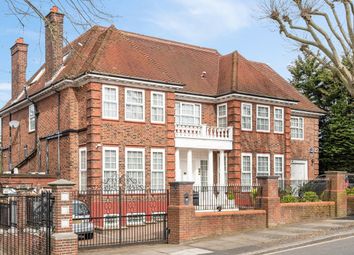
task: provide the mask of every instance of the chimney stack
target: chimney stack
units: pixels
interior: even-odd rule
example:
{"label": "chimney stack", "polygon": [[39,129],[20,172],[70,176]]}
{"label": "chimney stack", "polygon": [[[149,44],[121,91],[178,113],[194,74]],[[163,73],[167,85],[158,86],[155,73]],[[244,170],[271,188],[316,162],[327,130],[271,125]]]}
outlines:
{"label": "chimney stack", "polygon": [[45,65],[46,81],[51,80],[55,73],[59,70],[63,63],[63,25],[64,15],[61,13],[59,13],[58,7],[54,6],[50,9],[50,13],[46,16],[45,33],[45,60],[46,64]]}
{"label": "chimney stack", "polygon": [[25,44],[23,38],[18,38],[15,43],[11,48],[11,54],[12,76],[12,99],[16,99],[23,89],[24,86],[26,82],[26,76],[27,60],[28,44]]}

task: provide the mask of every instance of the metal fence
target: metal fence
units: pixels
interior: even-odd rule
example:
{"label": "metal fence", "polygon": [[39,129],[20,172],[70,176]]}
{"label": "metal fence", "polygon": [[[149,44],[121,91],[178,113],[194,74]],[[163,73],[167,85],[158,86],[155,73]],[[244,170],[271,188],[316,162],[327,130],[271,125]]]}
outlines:
{"label": "metal fence", "polygon": [[[46,255],[50,254],[51,250],[52,215],[52,208],[53,202],[47,202],[52,200],[51,193],[46,192],[41,194],[28,196],[17,195],[1,196],[0,201],[0,254],[9,255],[30,255],[34,254],[42,255]],[[43,210],[46,214],[42,215]]]}
{"label": "metal fence", "polygon": [[226,186],[193,186],[193,204],[197,211],[211,211],[234,210],[238,210],[257,209],[261,207],[261,203],[262,187],[257,185],[251,186],[230,185]]}
{"label": "metal fence", "polygon": [[296,180],[280,179],[278,183],[279,185],[279,195],[282,199],[285,195],[291,195],[298,198],[303,198],[306,192],[315,192],[319,198],[320,199],[324,201],[329,200],[329,195],[330,183],[329,179],[321,178],[317,179],[311,180]]}
{"label": "metal fence", "polygon": [[148,190],[144,189],[124,191],[126,190],[115,190],[111,191],[99,189],[93,189],[82,192],[75,191],[74,195],[73,208],[73,225],[74,231],[79,235],[79,248],[90,247],[143,243],[160,242],[167,242],[167,219],[168,191],[164,190]]}

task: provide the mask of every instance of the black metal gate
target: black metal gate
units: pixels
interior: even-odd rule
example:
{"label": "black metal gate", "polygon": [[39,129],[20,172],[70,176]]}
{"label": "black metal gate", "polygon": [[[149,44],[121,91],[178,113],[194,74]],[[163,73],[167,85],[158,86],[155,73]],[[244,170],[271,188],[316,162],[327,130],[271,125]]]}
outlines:
{"label": "black metal gate", "polygon": [[50,255],[51,247],[52,217],[53,199],[51,193],[47,192],[43,193],[34,195],[2,195],[0,198],[0,248],[1,254],[8,255],[30,255],[34,254],[43,255]]}
{"label": "black metal gate", "polygon": [[167,242],[167,217],[168,195],[167,191],[148,190],[128,191],[113,191],[89,190],[84,192],[75,192],[73,204],[73,225],[74,231],[79,235],[79,248],[116,245],[136,244],[140,243]]}

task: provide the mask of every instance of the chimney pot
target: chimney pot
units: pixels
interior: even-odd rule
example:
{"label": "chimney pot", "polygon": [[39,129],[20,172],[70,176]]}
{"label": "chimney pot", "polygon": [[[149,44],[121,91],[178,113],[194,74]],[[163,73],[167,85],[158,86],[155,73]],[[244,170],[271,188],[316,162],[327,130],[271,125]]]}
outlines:
{"label": "chimney pot", "polygon": [[57,13],[59,12],[59,10],[57,6],[52,6],[52,9],[51,7],[50,12]]}
{"label": "chimney pot", "polygon": [[16,43],[20,43],[23,44],[24,42],[24,41],[23,37],[19,37],[16,41]]}

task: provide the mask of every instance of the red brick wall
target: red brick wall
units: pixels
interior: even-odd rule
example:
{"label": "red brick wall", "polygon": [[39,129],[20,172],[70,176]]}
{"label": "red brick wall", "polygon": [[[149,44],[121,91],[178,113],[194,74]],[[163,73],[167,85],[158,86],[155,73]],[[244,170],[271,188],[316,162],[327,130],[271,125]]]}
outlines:
{"label": "red brick wall", "polygon": [[[243,231],[253,230],[257,229],[258,230],[266,228],[266,212],[263,210],[246,210],[248,211],[222,212],[196,212],[193,218],[192,231],[190,231],[190,239],[200,238],[213,236],[218,235],[222,235],[230,233],[235,233]],[[212,228],[209,226],[213,226]]]}
{"label": "red brick wall", "polygon": [[[319,122],[318,118],[304,117],[304,140],[291,140],[291,144],[292,160],[307,160],[308,164],[309,179],[315,178],[319,173],[319,156],[318,152],[319,144]],[[315,153],[311,155],[310,151],[311,147],[315,149]]]}
{"label": "red brick wall", "polygon": [[281,214],[280,221],[278,221],[282,224],[287,224],[299,222],[315,220],[328,218],[335,217],[335,202],[305,202],[303,203],[286,203],[280,204],[280,210]]}
{"label": "red brick wall", "polygon": [[[165,92],[166,106],[166,120],[164,124],[159,124],[151,123],[150,101],[150,97],[152,90],[145,89],[145,121],[141,122],[125,121],[125,86],[118,86],[119,90],[119,119],[115,120],[101,119],[101,84],[95,83],[89,83],[87,93],[87,120],[88,126],[86,146],[88,147],[88,179],[89,185],[100,185],[102,176],[102,148],[104,146],[114,146],[119,147],[119,172],[120,178],[124,179],[125,173],[125,149],[131,147],[145,148],[145,180],[147,189],[150,185],[151,148],[165,148],[166,158],[166,184],[170,181],[174,180],[174,155],[175,151],[174,146],[174,111],[175,97],[173,93]],[[84,135],[80,135],[80,145],[85,146]],[[97,147],[99,143],[102,147]]]}

